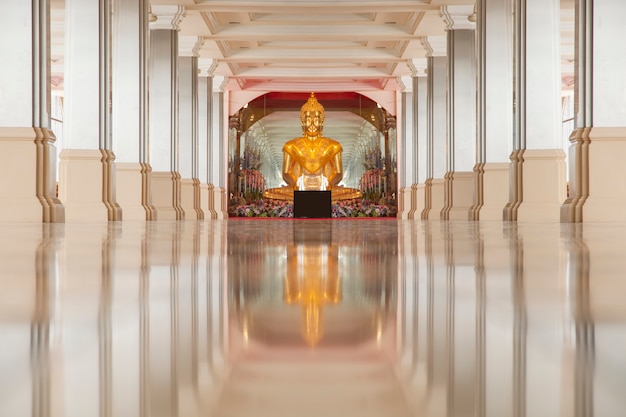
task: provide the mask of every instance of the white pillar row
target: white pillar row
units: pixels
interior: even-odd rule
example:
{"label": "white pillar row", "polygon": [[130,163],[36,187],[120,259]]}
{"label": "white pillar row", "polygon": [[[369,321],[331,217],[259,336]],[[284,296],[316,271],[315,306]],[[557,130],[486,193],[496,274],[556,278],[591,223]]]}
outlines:
{"label": "white pillar row", "polygon": [[441,213],[441,218],[445,220],[462,219],[467,220],[474,199],[473,186],[473,170],[476,160],[476,64],[475,41],[475,24],[467,18],[473,14],[473,6],[442,6],[441,15],[447,26],[448,92],[446,173],[444,180],[444,207]]}
{"label": "white pillar row", "polygon": [[560,0],[515,0],[514,47],[515,106],[514,111],[514,143],[510,169],[510,199],[504,210],[504,220],[559,220],[560,207],[566,196],[565,155],[562,149],[561,127],[562,121],[560,99],[561,78],[560,71]]}
{"label": "white pillar row", "polygon": [[151,203],[150,183],[151,171],[148,155],[148,60],[148,0],[128,0],[117,4],[113,11],[112,48],[112,136],[113,151],[116,156],[116,192],[117,202],[122,207],[124,220],[149,220],[153,219],[154,209]]}
{"label": "white pillar row", "polygon": [[200,58],[198,61],[199,70],[198,89],[198,117],[199,125],[198,130],[199,144],[198,148],[199,160],[200,200],[201,208],[205,214],[205,218],[215,219],[217,216],[214,206],[214,195],[213,191],[214,187],[211,181],[211,177],[212,157],[211,153],[212,121],[213,79],[214,71],[217,65],[217,61],[212,59],[204,59]]}
{"label": "white pillar row", "polygon": [[225,86],[227,82],[226,78],[222,76],[217,76],[213,78],[213,91],[211,123],[212,127],[210,150],[209,149],[211,164],[210,176],[213,186],[213,201],[217,219],[223,219],[228,217],[227,210],[226,177],[225,171],[228,163],[227,146],[228,142],[226,138],[228,123],[227,107],[225,103]]}
{"label": "white pillar row", "polygon": [[149,117],[150,163],[152,167],[152,200],[156,213],[155,219],[184,219],[185,213],[181,206],[181,177],[179,171],[178,93],[178,29],[184,15],[184,8],[180,6],[154,6],[151,11],[157,20],[150,23],[149,100]]}
{"label": "white pillar row", "polygon": [[439,219],[441,211],[444,207],[444,176],[446,172],[446,165],[447,109],[446,105],[447,95],[447,79],[446,36],[423,37],[422,42],[427,52],[428,95],[427,102],[427,124],[428,128],[426,152],[427,156],[427,172],[425,182],[425,200],[424,209],[421,214],[422,220]]}
{"label": "white pillar row", "polygon": [[3,5],[0,15],[0,56],[9,58],[12,65],[0,65],[0,89],[2,96],[0,103],[0,164],[9,175],[3,175],[0,179],[0,221],[49,222],[63,222],[65,218],[64,207],[56,196],[56,156],[55,137],[51,130],[50,113],[50,5],[48,0],[38,0],[30,2],[12,2]]}
{"label": "white pillar row", "polygon": [[626,184],[623,180],[626,169],[620,161],[626,150],[626,84],[623,74],[626,69],[626,45],[622,42],[615,42],[624,34],[623,15],[626,10],[626,3],[615,1],[595,2],[587,0],[577,0],[576,5],[576,45],[575,72],[576,76],[575,101],[576,110],[575,119],[576,128],[570,137],[570,195],[561,208],[561,222],[599,221],[614,222],[623,219],[626,202]]}
{"label": "white pillar row", "polygon": [[414,146],[412,129],[413,127],[413,117],[414,117],[412,105],[413,101],[412,96],[412,77],[401,77],[398,81],[402,87],[401,98],[401,113],[402,133],[400,137],[401,146],[398,152],[398,157],[400,164],[398,164],[398,218],[407,219],[409,211],[411,210],[411,189],[414,165],[412,160],[413,156],[413,146]]}
{"label": "white pillar row", "polygon": [[185,213],[187,219],[204,219],[204,213],[200,207],[200,193],[198,139],[198,62],[199,50],[204,42],[203,38],[195,36],[179,36],[179,55],[178,59],[179,73],[179,170],[181,177],[181,206]]}
{"label": "white pillar row", "polygon": [[477,160],[474,169],[474,203],[470,213],[470,220],[502,220],[503,215],[502,211],[509,199],[509,157],[513,149],[513,28],[512,5],[511,0],[477,0],[477,26],[478,82],[477,101],[478,107],[477,130]]}
{"label": "white pillar row", "polygon": [[122,220],[122,211],[116,200],[115,189],[115,156],[112,149],[111,122],[111,1],[86,0],[88,1],[66,0],[66,13],[64,93],[65,100],[64,129],[64,149],[60,155],[59,184],[59,197],[66,206],[66,221]]}
{"label": "white pillar row", "polygon": [[412,121],[412,127],[413,153],[411,161],[413,165],[413,175],[411,189],[411,208],[408,214],[409,219],[419,218],[425,207],[425,183],[427,176],[427,144],[428,138],[427,111],[428,95],[427,58],[410,60],[408,64],[411,69],[412,75],[413,90],[412,99],[412,110],[413,114]]}

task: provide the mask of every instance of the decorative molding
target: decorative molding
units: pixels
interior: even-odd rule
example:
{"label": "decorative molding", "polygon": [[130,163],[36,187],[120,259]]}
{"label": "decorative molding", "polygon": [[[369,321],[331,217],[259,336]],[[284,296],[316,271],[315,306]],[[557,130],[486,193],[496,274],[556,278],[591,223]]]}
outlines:
{"label": "decorative molding", "polygon": [[421,40],[422,45],[426,51],[426,57],[441,57],[446,56],[447,50],[447,36],[443,35],[444,36],[434,36],[422,37]]}
{"label": "decorative molding", "polygon": [[198,58],[198,64],[199,76],[204,77],[213,77],[216,69],[218,65],[218,59],[202,58]]}
{"label": "decorative molding", "polygon": [[199,52],[204,43],[204,38],[199,36],[178,36],[178,44],[179,56],[188,57],[199,57]]}
{"label": "decorative molding", "polygon": [[471,20],[470,16],[475,16],[474,6],[470,5],[465,5],[461,6],[455,5],[451,5],[447,6],[442,6],[440,10],[440,14],[448,30],[476,30],[476,22]]}
{"label": "decorative molding", "polygon": [[410,59],[407,61],[407,65],[411,71],[411,77],[422,77],[427,76],[427,61],[426,57],[421,59]]}
{"label": "decorative molding", "polygon": [[412,77],[408,76],[398,76],[397,78],[397,82],[400,88],[400,91],[405,92],[412,92],[413,87],[412,82]]}
{"label": "decorative molding", "polygon": [[173,5],[151,5],[151,20],[156,19],[149,24],[150,29],[180,30],[180,25],[185,15],[185,10],[183,6]]}
{"label": "decorative molding", "polygon": [[220,75],[218,76],[214,76],[213,79],[213,92],[224,92],[226,89],[229,79],[229,78],[225,76]]}

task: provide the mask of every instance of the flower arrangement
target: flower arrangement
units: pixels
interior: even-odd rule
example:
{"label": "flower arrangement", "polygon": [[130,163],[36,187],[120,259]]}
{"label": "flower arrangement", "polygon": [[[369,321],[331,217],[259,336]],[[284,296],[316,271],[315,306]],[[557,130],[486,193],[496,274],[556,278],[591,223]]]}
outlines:
{"label": "flower arrangement", "polygon": [[[241,200],[239,204],[232,205],[229,209],[229,215],[233,217],[263,217],[294,218],[294,208],[293,204],[285,201],[273,200],[257,200],[247,204]],[[390,204],[377,204],[373,202],[356,200],[350,200],[333,203],[331,209],[331,216],[334,218],[379,217],[395,217],[397,213],[395,206]]]}
{"label": "flower arrangement", "polygon": [[386,194],[387,188],[387,174],[384,168],[384,159],[380,147],[378,145],[365,152],[363,165],[366,170],[360,179],[359,188],[363,194],[364,200],[378,201]]}
{"label": "flower arrangement", "polygon": [[244,169],[240,171],[238,179],[238,185],[240,193],[247,203],[261,199],[263,191],[265,190],[266,184],[266,180],[259,170],[252,169]]}
{"label": "flower arrangement", "polygon": [[282,217],[286,218],[293,217],[294,213],[293,207],[293,203],[289,203],[285,201],[273,200],[266,201],[262,200],[257,200],[247,204],[243,204],[232,206],[229,210],[229,215],[235,217]]}
{"label": "flower arrangement", "polygon": [[382,169],[370,169],[361,176],[359,187],[365,200],[378,201],[386,194],[387,182],[387,177],[386,172]]}

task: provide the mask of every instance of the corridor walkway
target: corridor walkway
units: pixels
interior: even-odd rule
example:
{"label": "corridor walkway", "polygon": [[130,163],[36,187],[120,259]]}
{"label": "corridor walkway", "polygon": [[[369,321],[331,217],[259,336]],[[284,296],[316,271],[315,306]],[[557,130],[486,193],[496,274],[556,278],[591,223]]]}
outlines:
{"label": "corridor walkway", "polygon": [[34,223],[0,223],[0,417],[137,417],[158,416],[275,417],[534,416],[623,417],[626,413],[626,224],[586,224],[373,220],[235,220],[225,221],[172,221],[46,224]]}

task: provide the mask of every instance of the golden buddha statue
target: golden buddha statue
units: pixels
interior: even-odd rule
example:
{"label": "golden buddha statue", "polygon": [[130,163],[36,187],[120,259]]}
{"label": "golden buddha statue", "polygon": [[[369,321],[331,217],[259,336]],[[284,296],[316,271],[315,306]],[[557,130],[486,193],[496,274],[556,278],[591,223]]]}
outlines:
{"label": "golden buddha statue", "polygon": [[342,154],[342,147],[337,141],[322,136],[324,117],[324,108],[317,100],[313,91],[308,100],[301,108],[300,115],[303,132],[303,136],[289,141],[283,146],[283,157],[282,174],[287,186],[268,189],[262,195],[266,198],[293,201],[294,190],[330,190],[332,201],[362,198],[361,190],[344,187],[339,184],[343,177]]}

